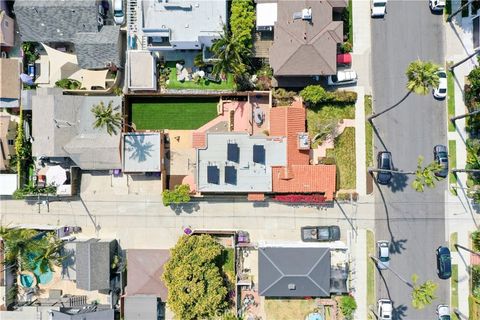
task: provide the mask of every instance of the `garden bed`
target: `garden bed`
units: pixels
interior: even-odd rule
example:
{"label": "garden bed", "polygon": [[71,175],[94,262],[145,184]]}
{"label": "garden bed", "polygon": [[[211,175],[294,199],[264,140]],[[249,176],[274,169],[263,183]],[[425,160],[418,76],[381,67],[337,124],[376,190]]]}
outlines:
{"label": "garden bed", "polygon": [[340,189],[355,189],[356,185],[356,164],[355,141],[355,128],[351,127],[347,127],[341,135],[336,138],[334,143],[335,147],[332,149],[328,149],[326,155],[329,157],[334,158],[337,166],[337,177],[338,181],[337,184]]}

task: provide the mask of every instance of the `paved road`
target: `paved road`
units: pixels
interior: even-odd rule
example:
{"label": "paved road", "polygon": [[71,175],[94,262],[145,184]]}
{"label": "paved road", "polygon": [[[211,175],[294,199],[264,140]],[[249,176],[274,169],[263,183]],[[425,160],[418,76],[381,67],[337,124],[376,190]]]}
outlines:
{"label": "paved road", "polygon": [[[440,303],[449,303],[448,281],[439,280],[436,274],[435,249],[440,245],[445,243],[445,211],[444,207],[446,182],[442,182],[433,190],[428,190],[423,194],[415,192],[410,186],[413,177],[396,176],[391,186],[376,188],[375,222],[376,240],[385,239],[393,241],[391,267],[409,281],[413,273],[419,274],[420,282],[430,279],[441,284],[437,293],[439,298],[430,306],[420,311],[413,309],[411,302],[411,289],[391,272],[387,270],[382,272],[383,278],[377,273],[377,298],[390,297],[394,304],[394,319],[407,319],[420,320],[434,318],[436,305]],[[374,104],[375,111],[378,112],[400,101],[406,95],[406,85],[405,71],[409,63],[414,59],[431,60],[442,65],[444,61],[444,32],[441,15],[435,15],[430,12],[427,1],[400,1],[390,0],[387,6],[388,13],[384,20],[380,19],[372,20],[372,65]],[[375,139],[375,151],[387,150],[392,152],[394,167],[408,172],[415,169],[418,155],[424,155],[427,163],[433,159],[432,150],[435,144],[446,144],[446,125],[445,102],[434,100],[431,94],[424,96],[411,94],[396,108],[374,120],[378,135]]]}

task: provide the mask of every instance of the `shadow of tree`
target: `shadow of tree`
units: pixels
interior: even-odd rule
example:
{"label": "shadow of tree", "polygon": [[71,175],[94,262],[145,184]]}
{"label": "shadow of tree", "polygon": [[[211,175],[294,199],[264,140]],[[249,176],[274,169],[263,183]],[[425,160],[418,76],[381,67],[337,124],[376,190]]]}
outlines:
{"label": "shadow of tree", "polygon": [[398,173],[394,173],[390,184],[389,186],[392,192],[403,191],[408,185],[407,180],[408,182],[408,178],[407,174]]}
{"label": "shadow of tree", "polygon": [[176,215],[180,215],[182,213],[186,213],[191,214],[200,210],[200,206],[198,202],[191,202],[187,203],[177,204],[172,204],[170,205],[171,209],[175,212]]}
{"label": "shadow of tree", "polygon": [[390,243],[390,247],[389,249],[390,253],[395,254],[401,254],[402,252],[402,251],[406,250],[405,245],[405,243],[409,240],[405,239],[395,240],[394,237],[392,237]]}
{"label": "shadow of tree", "polygon": [[151,153],[154,145],[150,142],[145,142],[145,136],[133,135],[129,135],[125,137],[125,141],[126,145],[125,149],[132,152],[128,159],[138,159],[139,162],[144,162],[151,157]]}
{"label": "shadow of tree", "polygon": [[402,304],[398,306],[394,306],[394,307],[392,311],[392,319],[395,320],[401,320],[406,318],[406,312],[408,309],[408,307],[406,305]]}

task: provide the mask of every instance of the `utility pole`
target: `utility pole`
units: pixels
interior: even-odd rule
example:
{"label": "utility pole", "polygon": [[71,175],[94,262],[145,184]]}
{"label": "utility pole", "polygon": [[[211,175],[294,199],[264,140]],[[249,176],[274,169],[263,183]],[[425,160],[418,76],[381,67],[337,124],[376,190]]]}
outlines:
{"label": "utility pole", "polygon": [[415,172],[409,171],[406,172],[397,170],[378,169],[373,168],[369,168],[368,171],[369,173],[378,172],[396,173],[399,174],[411,174],[409,175],[415,174]]}
{"label": "utility pole", "polygon": [[472,2],[474,1],[467,1],[467,2],[454,12],[449,15],[446,20],[447,22],[451,22],[452,18],[461,11]]}
{"label": "utility pole", "polygon": [[480,173],[480,169],[452,169],[452,173],[456,174],[457,173]]}
{"label": "utility pole", "polygon": [[448,71],[454,72],[454,70],[453,69],[462,64],[476,55],[480,52],[480,49],[478,49],[474,51],[475,52],[471,54],[465,58],[458,62],[448,67]]}
{"label": "utility pole", "polygon": [[480,113],[480,109],[469,113],[468,113],[453,117],[450,118],[450,120],[455,126],[455,121],[459,119],[465,118],[466,117],[475,115]]}

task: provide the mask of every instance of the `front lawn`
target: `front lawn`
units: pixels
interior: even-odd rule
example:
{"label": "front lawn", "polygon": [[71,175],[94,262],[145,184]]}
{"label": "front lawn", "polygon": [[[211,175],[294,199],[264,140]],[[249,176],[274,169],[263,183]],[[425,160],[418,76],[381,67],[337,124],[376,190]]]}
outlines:
{"label": "front lawn", "polygon": [[167,89],[176,89],[180,90],[185,89],[211,90],[234,90],[235,86],[233,74],[228,74],[225,81],[221,81],[220,83],[216,83],[209,81],[205,79],[201,79],[197,82],[193,81],[178,81],[176,73],[175,63],[167,63],[166,67],[169,69],[168,83],[166,86]]}
{"label": "front lawn", "polygon": [[[449,154],[450,168],[456,168],[456,140],[449,140],[448,150]],[[449,177],[449,182],[452,183],[456,183],[456,178],[455,174],[450,172]]]}
{"label": "front lawn", "polygon": [[209,122],[217,116],[217,109],[218,99],[182,98],[162,98],[159,102],[151,103],[152,102],[132,103],[132,121],[135,125],[137,130],[156,130],[163,129],[194,130]]}
{"label": "front lawn", "polygon": [[[375,271],[376,267],[374,261],[369,257],[375,255],[375,251],[374,234],[372,230],[366,230],[367,246],[367,253],[366,251],[367,259],[367,305],[375,305],[376,301],[375,300]],[[371,320],[371,316],[369,312],[369,317]]]}
{"label": "front lawn", "polygon": [[334,158],[337,166],[337,176],[339,189],[355,189],[356,185],[356,167],[355,144],[355,128],[351,127],[347,127],[342,134],[335,139],[334,148],[327,150],[327,157],[331,157]]}
{"label": "front lawn", "polygon": [[[452,271],[450,283],[451,287],[451,308],[453,309],[457,309],[459,304],[458,297],[458,265],[456,264],[452,264]],[[452,311],[452,320],[458,320],[458,318]]]}
{"label": "front lawn", "polygon": [[[368,121],[367,120],[365,125],[366,143],[366,168],[371,167],[374,165],[373,160],[373,129],[372,124]],[[372,114],[372,97],[369,95],[365,95],[364,102],[365,114],[365,118],[366,118]]]}
{"label": "front lawn", "polygon": [[[343,119],[355,119],[355,105],[329,104],[324,105],[311,107],[307,108],[307,125],[309,134],[312,139],[318,134],[328,132],[328,127],[331,127],[336,124]],[[319,141],[314,141],[312,147],[315,148],[322,139]]]}
{"label": "front lawn", "polygon": [[[264,307],[267,319],[281,320],[304,319],[311,313],[315,311],[318,307],[314,299],[282,299],[266,298],[265,301],[265,305]],[[330,306],[325,306],[325,312],[326,320],[334,319],[333,313]]]}

